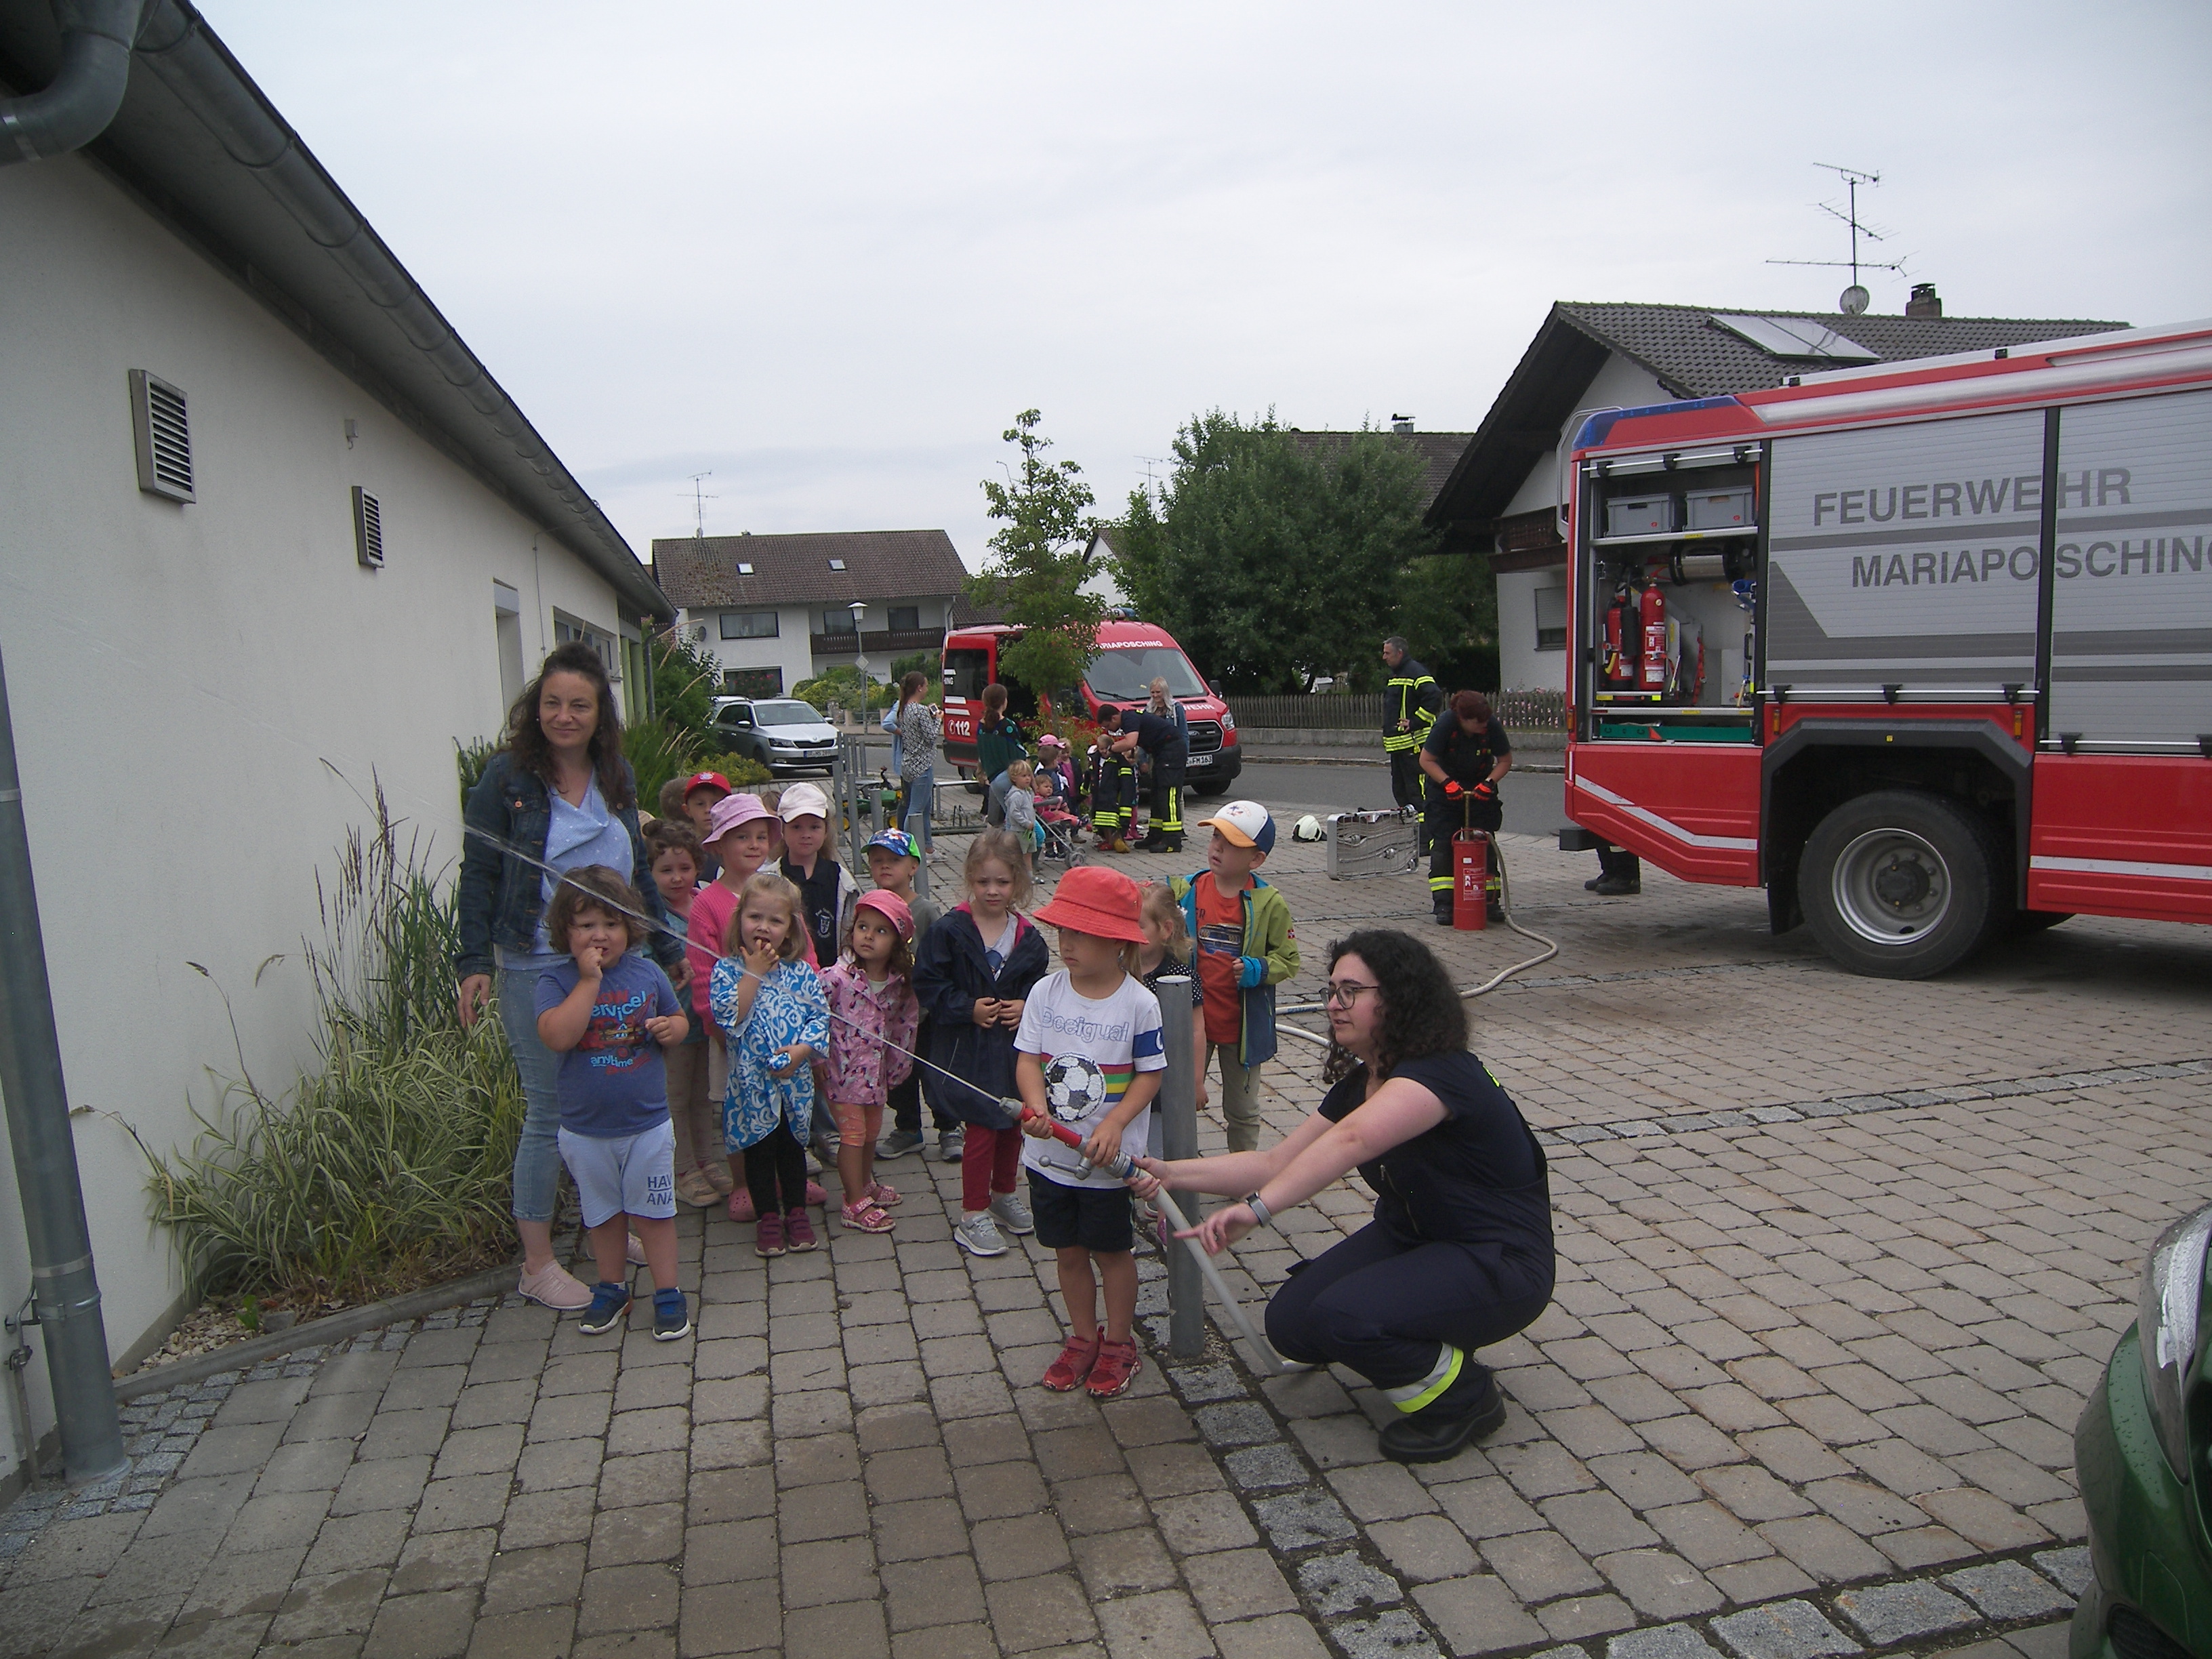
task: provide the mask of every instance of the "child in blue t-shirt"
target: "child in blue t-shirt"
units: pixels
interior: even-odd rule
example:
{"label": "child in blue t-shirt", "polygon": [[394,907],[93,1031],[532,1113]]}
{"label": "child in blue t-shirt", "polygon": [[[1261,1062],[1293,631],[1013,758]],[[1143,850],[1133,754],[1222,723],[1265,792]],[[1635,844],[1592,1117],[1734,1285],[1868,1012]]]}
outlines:
{"label": "child in blue t-shirt", "polygon": [[561,1056],[556,1087],[560,1110],[559,1151],[575,1183],[597,1265],[599,1282],[579,1329],[595,1335],[624,1323],[631,1298],[627,1261],[628,1234],[635,1231],[655,1286],[653,1334],[657,1340],[675,1340],[690,1331],[685,1297],[676,1284],[674,1141],[661,1048],[681,1044],[690,1026],[683,1004],[659,965],[633,949],[646,934],[643,902],[613,869],[595,864],[566,872],[548,908],[547,934],[572,960],[539,975],[537,994],[538,1033],[548,1049]]}

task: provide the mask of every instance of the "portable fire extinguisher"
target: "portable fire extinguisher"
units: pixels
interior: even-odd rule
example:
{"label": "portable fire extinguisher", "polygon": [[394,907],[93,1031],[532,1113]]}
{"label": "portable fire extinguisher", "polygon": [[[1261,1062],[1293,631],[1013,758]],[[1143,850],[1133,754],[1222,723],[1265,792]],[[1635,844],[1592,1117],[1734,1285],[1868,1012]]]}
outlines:
{"label": "portable fire extinguisher", "polygon": [[1639,602],[1642,647],[1638,688],[1641,691],[1663,694],[1666,686],[1667,668],[1665,599],[1656,580],[1644,589]]}
{"label": "portable fire extinguisher", "polygon": [[1636,678],[1633,625],[1630,619],[1632,601],[1631,590],[1624,584],[1615,590],[1613,602],[1605,613],[1603,679],[1607,687],[1620,688],[1634,685]]}

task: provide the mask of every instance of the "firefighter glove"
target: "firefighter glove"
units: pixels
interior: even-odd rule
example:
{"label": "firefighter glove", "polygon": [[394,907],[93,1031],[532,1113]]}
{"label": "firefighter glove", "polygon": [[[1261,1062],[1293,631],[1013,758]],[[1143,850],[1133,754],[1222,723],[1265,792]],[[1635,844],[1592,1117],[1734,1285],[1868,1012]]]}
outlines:
{"label": "firefighter glove", "polygon": [[1443,785],[1443,793],[1447,799],[1456,799],[1463,793],[1462,786],[1455,780],[1449,780]]}
{"label": "firefighter glove", "polygon": [[1476,784],[1470,792],[1476,801],[1486,804],[1498,799],[1498,792],[1494,784],[1486,780]]}

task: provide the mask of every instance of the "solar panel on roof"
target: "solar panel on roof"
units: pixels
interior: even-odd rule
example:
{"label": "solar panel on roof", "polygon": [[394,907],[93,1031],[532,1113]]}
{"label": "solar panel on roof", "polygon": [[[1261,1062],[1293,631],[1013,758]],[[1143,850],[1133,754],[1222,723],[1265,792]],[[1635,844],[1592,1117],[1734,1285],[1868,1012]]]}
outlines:
{"label": "solar panel on roof", "polygon": [[1879,362],[1881,355],[1810,319],[1760,317],[1740,314],[1713,313],[1710,320],[1775,357],[1849,363]]}

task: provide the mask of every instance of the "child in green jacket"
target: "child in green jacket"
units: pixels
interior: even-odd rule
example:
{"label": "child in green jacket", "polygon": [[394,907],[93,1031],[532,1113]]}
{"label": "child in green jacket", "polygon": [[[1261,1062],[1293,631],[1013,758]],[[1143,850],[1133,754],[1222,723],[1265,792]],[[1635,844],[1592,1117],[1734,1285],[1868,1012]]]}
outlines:
{"label": "child in green jacket", "polygon": [[1259,1139],[1258,1074],[1261,1066],[1276,1053],[1275,987],[1297,973],[1299,957],[1291,912],[1282,893],[1254,873],[1274,845],[1274,826],[1266,808],[1255,801],[1235,799],[1199,824],[1212,830],[1207,870],[1170,882],[1170,891],[1183,908],[1188,931],[1195,942],[1207,1054],[1219,1055],[1223,1104],[1230,1152],[1255,1151]]}

